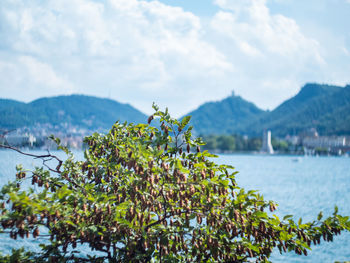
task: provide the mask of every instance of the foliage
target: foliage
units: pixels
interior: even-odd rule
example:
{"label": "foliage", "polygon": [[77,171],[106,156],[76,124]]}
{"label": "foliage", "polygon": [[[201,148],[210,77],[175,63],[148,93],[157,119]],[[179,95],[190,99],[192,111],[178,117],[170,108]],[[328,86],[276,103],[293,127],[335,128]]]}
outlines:
{"label": "foliage", "polygon": [[316,147],[315,150],[315,154],[320,155],[325,155],[329,154],[329,149],[325,147]]}
{"label": "foliage", "polygon": [[[262,137],[258,138],[238,135],[205,135],[201,136],[206,144],[202,148],[209,151],[228,152],[235,152],[233,151],[241,152],[248,151],[252,152],[256,151],[260,151],[262,146]],[[272,137],[271,141],[274,151],[281,153],[285,153],[289,152],[289,148],[292,147],[292,144],[286,141]]]}
{"label": "foliage", "polygon": [[203,135],[203,140],[207,143],[202,148],[211,151],[213,150],[223,152],[244,151],[260,151],[262,143],[262,138],[250,138],[239,135]]}
{"label": "foliage", "polygon": [[273,147],[274,151],[281,153],[287,153],[291,150],[289,149],[294,147],[293,146],[292,143],[285,141],[286,140],[277,139],[273,137],[272,136],[271,143]]}
{"label": "foliage", "polygon": [[[213,160],[214,156],[200,149],[204,142],[199,138],[193,138],[191,134],[192,127],[188,127],[189,117],[185,117],[181,121],[171,118],[167,111],[163,112],[154,106],[155,112],[149,119],[157,118],[161,124],[159,129],[146,124],[115,123],[107,135],[95,134],[85,139],[88,146],[84,161],[75,161],[72,153],[60,146],[67,154],[67,160],[63,162],[51,154],[36,157],[43,159],[44,165],[30,172],[18,166],[15,181],[9,183],[2,188],[0,195],[1,204],[0,231],[9,234],[13,239],[34,236],[48,239],[41,246],[41,251],[34,254],[16,250],[14,254],[25,262],[107,262],[243,262],[254,259],[260,262],[266,262],[275,248],[282,252],[293,251],[299,255],[306,254],[312,243],[319,244],[321,239],[332,242],[334,235],[350,228],[349,217],[338,216],[336,208],[332,216],[322,221],[321,212],[316,221],[306,223],[293,221],[292,216],[288,215],[281,219],[271,214],[277,206],[273,201],[265,201],[257,191],[247,191],[236,185],[234,168],[228,165],[218,165]],[[52,158],[58,161],[58,166],[52,169],[47,161]],[[28,189],[23,186],[24,180],[31,180],[33,186]],[[91,253],[85,248],[81,250],[83,243],[100,254]],[[0,261],[8,260],[10,256],[1,256]]]}

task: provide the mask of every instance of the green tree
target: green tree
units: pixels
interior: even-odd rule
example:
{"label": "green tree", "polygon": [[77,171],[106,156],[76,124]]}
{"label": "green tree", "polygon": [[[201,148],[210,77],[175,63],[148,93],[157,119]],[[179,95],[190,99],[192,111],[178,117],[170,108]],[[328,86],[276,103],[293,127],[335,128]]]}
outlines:
{"label": "green tree", "polygon": [[235,149],[235,138],[233,136],[227,135],[221,135],[217,137],[217,142],[218,148],[222,151],[234,151]]}
{"label": "green tree", "polygon": [[217,140],[217,136],[213,135],[208,135],[210,136],[207,136],[203,138],[206,144],[203,147],[204,149],[209,150],[216,150],[218,149]]}
{"label": "green tree", "polygon": [[[11,255],[0,257],[0,261],[27,262],[157,262],[243,262],[254,259],[260,262],[266,262],[275,248],[282,252],[293,251],[298,254],[306,254],[312,243],[319,244],[321,239],[332,241],[334,235],[350,228],[349,218],[338,215],[337,208],[332,216],[322,221],[322,213],[314,222],[304,223],[300,220],[295,223],[289,215],[281,219],[271,214],[277,206],[273,201],[265,201],[257,191],[246,191],[237,185],[235,179],[236,171],[230,165],[218,165],[213,160],[214,156],[199,148],[204,144],[200,138],[192,138],[191,127],[187,127],[190,117],[183,118],[181,122],[170,117],[167,111],[163,112],[155,105],[155,112],[149,119],[157,118],[161,124],[159,129],[146,124],[116,123],[107,135],[95,134],[85,139],[88,146],[84,161],[75,161],[72,153],[60,146],[68,155],[64,162],[52,154],[37,156],[29,154],[44,161],[43,166],[30,171],[17,166],[16,180],[4,186],[0,194],[1,205],[0,212],[1,232],[9,234],[13,238],[38,237],[47,238],[39,253],[15,249]],[[101,252],[97,255],[87,251],[85,256],[80,249],[80,244],[86,244],[93,250]],[[33,187],[27,188],[22,186],[25,179],[32,180]],[[47,161],[53,158],[58,162],[57,167],[50,167]]]}
{"label": "green tree", "polygon": [[251,138],[250,140],[249,138],[247,145],[247,149],[250,151],[259,151],[261,148],[262,144],[262,140],[259,138]]}
{"label": "green tree", "polygon": [[289,146],[290,146],[287,141],[281,140],[274,138],[272,138],[271,142],[274,150],[279,152],[283,152],[285,153],[289,151]]}

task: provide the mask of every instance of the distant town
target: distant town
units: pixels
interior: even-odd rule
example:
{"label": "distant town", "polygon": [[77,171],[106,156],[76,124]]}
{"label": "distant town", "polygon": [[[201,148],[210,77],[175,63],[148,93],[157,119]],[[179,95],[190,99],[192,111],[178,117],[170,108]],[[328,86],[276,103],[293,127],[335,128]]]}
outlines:
{"label": "distant town", "polygon": [[[350,136],[320,136],[315,128],[312,128],[305,132],[304,132],[297,136],[296,135],[292,136],[288,135],[282,139],[280,137],[279,141],[284,141],[288,143],[289,147],[287,148],[287,152],[299,154],[310,155],[349,155],[350,151]],[[264,132],[262,145],[261,152],[271,154],[275,153],[271,141],[271,131],[266,131],[268,132]]]}
{"label": "distant town", "polygon": [[[233,140],[226,140],[223,147],[217,144],[213,145],[210,141],[213,136],[209,137],[204,136],[204,141],[209,141],[207,145],[202,148],[209,150],[209,151],[229,153],[236,152],[248,152],[270,154],[286,154],[309,155],[331,155],[333,156],[350,155],[350,136],[320,136],[314,127],[297,135],[288,135],[283,138],[277,138],[268,130],[264,131],[260,138],[250,138],[246,135],[244,136],[232,135]],[[105,133],[108,131],[100,128],[93,131],[88,129],[68,124],[69,123],[63,123],[59,125],[45,124],[38,124],[33,127],[25,127],[8,131],[3,130],[0,136],[0,143],[9,145],[20,148],[37,149],[45,150],[47,149],[56,150],[56,144],[48,138],[52,134],[56,137],[60,138],[61,144],[71,149],[84,149],[83,138],[96,132]],[[251,147],[238,147],[229,144],[237,144],[239,139],[246,142],[252,141],[255,143],[250,143]],[[230,137],[230,135],[217,135],[219,141],[221,136]]]}
{"label": "distant town", "polygon": [[[62,145],[67,147],[71,149],[83,149],[83,139],[87,136],[93,134],[93,131],[83,128],[65,123],[63,123],[59,125],[45,124],[38,124],[32,127],[25,127],[12,130],[8,131],[3,131],[3,135],[0,138],[0,143],[9,145],[20,148],[41,149],[45,150],[48,149],[56,149],[56,144],[48,137],[51,135],[60,138]],[[98,132],[106,132],[100,129],[97,129]]]}

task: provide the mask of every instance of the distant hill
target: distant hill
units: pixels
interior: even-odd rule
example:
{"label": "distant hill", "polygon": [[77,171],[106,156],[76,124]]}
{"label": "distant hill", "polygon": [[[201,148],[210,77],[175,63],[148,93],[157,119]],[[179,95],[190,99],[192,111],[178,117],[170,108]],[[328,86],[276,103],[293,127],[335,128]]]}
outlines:
{"label": "distant hill", "polygon": [[240,133],[245,131],[247,124],[257,119],[265,114],[265,112],[257,107],[252,103],[245,100],[239,96],[233,94],[229,97],[218,102],[209,102],[202,105],[197,109],[187,114],[192,116],[191,122],[197,134],[219,134]]}
{"label": "distant hill", "polygon": [[186,115],[192,115],[191,122],[198,134],[206,135],[215,134],[237,134],[253,136],[261,136],[264,129],[268,129],[272,131],[273,136],[296,135],[310,128],[316,128],[321,135],[350,135],[350,85],[343,87],[321,84],[309,83],[304,86],[297,95],[284,102],[271,112],[261,110],[251,103],[238,96],[233,95],[221,101],[205,103],[197,109]]}
{"label": "distant hill", "polygon": [[[220,101],[205,103],[195,110],[187,114],[192,116],[191,122],[197,135],[226,134],[239,134],[260,137],[264,129],[271,130],[273,136],[297,135],[311,128],[316,128],[321,135],[350,135],[350,85],[343,87],[313,83],[304,85],[297,95],[284,102],[271,112],[261,110],[252,103],[245,100],[239,96],[232,95]],[[128,104],[123,104],[113,100],[81,95],[71,95],[46,98],[42,98],[29,103],[25,103],[13,100],[0,99],[0,128],[8,129],[33,126],[37,123],[57,125],[61,125],[65,123],[93,130],[100,128],[109,129],[116,120],[145,123],[147,116]]]}
{"label": "distant hill", "polygon": [[350,134],[350,86],[342,87],[328,85],[314,84],[306,84],[297,95],[288,100],[283,103],[270,113],[263,116],[258,120],[250,123],[249,133],[257,135],[261,133],[265,129],[270,129],[274,135],[280,136],[284,136],[288,134],[298,134],[310,128],[316,128],[320,134],[327,135]]}
{"label": "distant hill", "polygon": [[26,126],[32,126],[38,123],[48,123],[55,125],[66,123],[82,127],[94,129],[100,128],[109,129],[117,120],[133,122],[146,122],[147,116],[128,104],[123,104],[113,100],[82,95],[72,95],[68,96],[60,96],[47,98],[43,98],[27,103],[19,102],[14,100],[0,99],[0,128],[18,128]]}

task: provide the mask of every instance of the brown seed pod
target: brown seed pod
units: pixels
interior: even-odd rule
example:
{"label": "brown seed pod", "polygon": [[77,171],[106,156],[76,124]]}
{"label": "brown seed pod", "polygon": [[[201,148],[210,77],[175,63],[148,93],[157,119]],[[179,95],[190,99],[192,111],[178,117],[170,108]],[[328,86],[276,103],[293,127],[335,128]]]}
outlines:
{"label": "brown seed pod", "polygon": [[187,144],[187,153],[190,153],[190,144]]}
{"label": "brown seed pod", "polygon": [[152,115],[151,116],[150,115],[148,119],[148,123],[149,125],[154,118],[154,116]]}
{"label": "brown seed pod", "polygon": [[43,182],[40,178],[38,181],[38,186],[41,187],[42,187],[43,183]]}
{"label": "brown seed pod", "polygon": [[38,182],[38,177],[35,175],[33,175],[32,180],[32,184],[34,184]]}
{"label": "brown seed pod", "polygon": [[304,249],[303,252],[306,257],[308,254],[306,249]]}
{"label": "brown seed pod", "polygon": [[234,210],[234,217],[235,221],[238,221],[239,215],[238,211],[236,210]]}
{"label": "brown seed pod", "polygon": [[203,180],[205,179],[206,175],[204,168],[202,171],[201,169],[201,176]]}
{"label": "brown seed pod", "polygon": [[197,148],[197,152],[200,152],[201,151],[200,146],[197,146],[196,150]]}
{"label": "brown seed pod", "polygon": [[177,253],[176,242],[174,242],[171,248],[171,251],[176,254]]}
{"label": "brown seed pod", "polygon": [[254,257],[252,250],[248,248],[248,252],[250,257]]}
{"label": "brown seed pod", "polygon": [[56,209],[55,216],[56,218],[60,218],[60,212],[57,210]]}
{"label": "brown seed pod", "polygon": [[39,236],[40,233],[38,228],[35,228],[33,232],[33,236],[35,239],[38,235]]}
{"label": "brown seed pod", "polygon": [[225,197],[222,201],[221,206],[223,206],[224,207],[226,203],[226,199]]}

